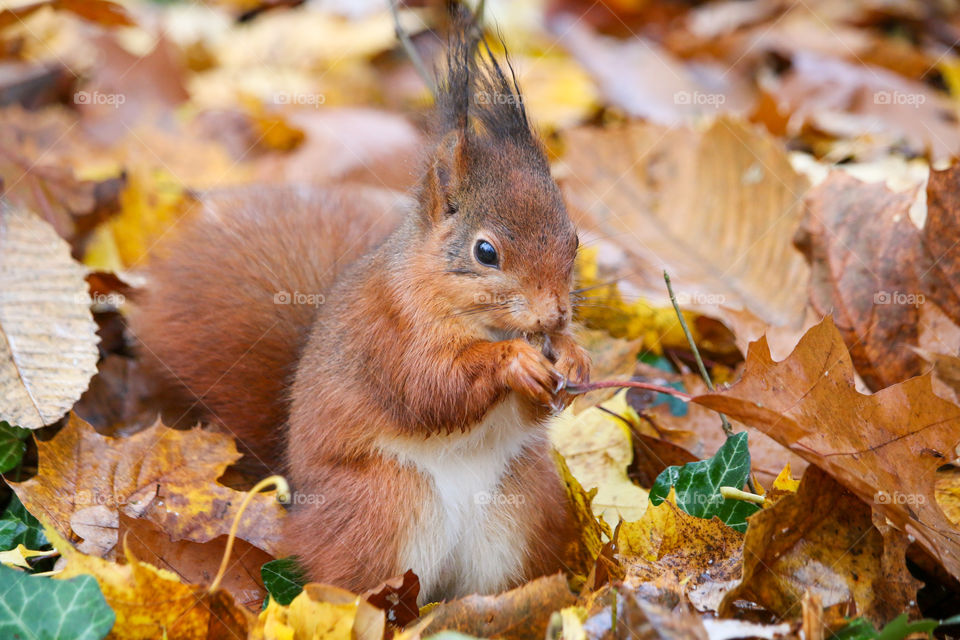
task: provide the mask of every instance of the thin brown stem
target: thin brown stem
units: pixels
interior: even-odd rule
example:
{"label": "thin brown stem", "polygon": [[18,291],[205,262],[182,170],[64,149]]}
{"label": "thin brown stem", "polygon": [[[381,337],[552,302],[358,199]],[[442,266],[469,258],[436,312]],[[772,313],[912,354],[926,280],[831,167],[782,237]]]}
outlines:
{"label": "thin brown stem", "polygon": [[649,383],[629,380],[625,381],[608,380],[606,381],[596,381],[587,383],[575,384],[568,383],[565,387],[565,390],[572,395],[582,394],[601,389],[612,388],[634,388],[648,390],[666,394],[688,402],[692,399],[691,395],[670,387]]}

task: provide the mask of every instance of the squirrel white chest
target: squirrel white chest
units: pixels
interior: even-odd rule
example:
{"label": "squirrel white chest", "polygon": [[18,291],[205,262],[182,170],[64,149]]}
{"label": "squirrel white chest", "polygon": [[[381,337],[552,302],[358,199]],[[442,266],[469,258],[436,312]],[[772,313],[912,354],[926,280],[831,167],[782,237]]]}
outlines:
{"label": "squirrel white chest", "polygon": [[534,441],[545,437],[544,429],[524,418],[515,395],[511,394],[487,413],[482,422],[468,432],[380,445],[381,451],[403,464],[415,466],[425,477],[430,490],[412,535],[401,552],[402,567],[413,569],[420,579],[422,604],[438,598],[499,591],[521,575],[525,558],[525,528],[520,516],[523,511],[536,508],[520,493],[503,494],[500,483],[512,463]]}

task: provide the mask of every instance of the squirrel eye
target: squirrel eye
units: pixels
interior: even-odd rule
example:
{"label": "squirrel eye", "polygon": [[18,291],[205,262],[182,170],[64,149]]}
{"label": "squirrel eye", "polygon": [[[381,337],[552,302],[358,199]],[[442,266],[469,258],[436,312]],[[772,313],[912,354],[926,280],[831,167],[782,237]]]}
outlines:
{"label": "squirrel eye", "polygon": [[475,245],[474,250],[474,254],[478,262],[486,266],[495,267],[498,265],[498,255],[496,250],[491,243],[485,240],[478,240]]}

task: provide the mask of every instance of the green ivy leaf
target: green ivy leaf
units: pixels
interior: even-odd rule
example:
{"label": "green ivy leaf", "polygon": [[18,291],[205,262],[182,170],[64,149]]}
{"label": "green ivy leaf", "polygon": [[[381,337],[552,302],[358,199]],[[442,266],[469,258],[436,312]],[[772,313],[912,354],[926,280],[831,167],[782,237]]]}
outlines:
{"label": "green ivy leaf", "polygon": [[19,464],[26,449],[26,443],[25,441],[31,432],[30,430],[11,425],[4,421],[0,421],[0,473],[8,471],[14,468]]}
{"label": "green ivy leaf", "polygon": [[649,494],[652,505],[659,505],[668,495],[671,487],[675,487],[677,504],[686,513],[706,519],[716,516],[727,525],[744,533],[747,527],[746,518],[760,509],[759,505],[739,500],[725,499],[718,490],[724,485],[740,489],[746,484],[750,470],[750,459],[747,432],[741,432],[730,437],[712,458],[679,466],[668,467],[657,478]]}
{"label": "green ivy leaf", "polygon": [[923,619],[912,622],[908,622],[908,615],[903,613],[886,625],[882,630],[878,631],[870,622],[863,618],[858,618],[851,621],[834,635],[834,640],[902,640],[911,635],[921,633],[929,635],[939,626],[953,624],[960,621],[960,616],[941,621],[930,619]]}
{"label": "green ivy leaf", "polygon": [[306,580],[305,574],[294,556],[290,556],[265,563],[261,569],[261,575],[264,585],[272,599],[282,605],[287,605],[301,592]]}
{"label": "green ivy leaf", "polygon": [[49,546],[41,524],[33,515],[28,512],[14,493],[7,507],[0,517],[0,550],[7,550],[15,548],[18,544],[22,544],[29,549],[36,550],[42,550]]}
{"label": "green ivy leaf", "polygon": [[91,576],[80,576],[67,580],[57,580],[46,577],[37,577],[0,565],[0,584],[4,584],[4,595],[0,602],[0,638],[20,637],[35,640],[100,640],[110,632],[115,620],[115,615],[106,602],[95,579]]}

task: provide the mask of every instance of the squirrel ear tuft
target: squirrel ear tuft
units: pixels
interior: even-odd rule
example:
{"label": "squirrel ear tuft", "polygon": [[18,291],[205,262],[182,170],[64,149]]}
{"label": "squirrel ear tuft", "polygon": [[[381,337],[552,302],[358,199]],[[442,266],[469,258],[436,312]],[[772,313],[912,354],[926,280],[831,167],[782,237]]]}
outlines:
{"label": "squirrel ear tuft", "polygon": [[425,181],[423,208],[426,216],[434,223],[457,212],[458,206],[454,194],[467,173],[467,155],[466,146],[467,142],[463,133],[459,131],[452,131],[445,135],[436,146]]}

